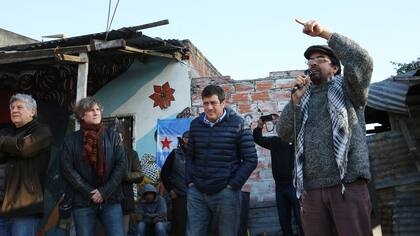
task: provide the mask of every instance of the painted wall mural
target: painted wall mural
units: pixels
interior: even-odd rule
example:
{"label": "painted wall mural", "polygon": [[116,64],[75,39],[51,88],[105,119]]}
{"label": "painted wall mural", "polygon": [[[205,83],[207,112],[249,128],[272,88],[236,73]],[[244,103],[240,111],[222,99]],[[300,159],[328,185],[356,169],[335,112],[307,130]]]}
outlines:
{"label": "painted wall mural", "polygon": [[[182,63],[163,58],[151,58],[147,62],[135,61],[126,72],[109,83],[93,96],[104,105],[104,116],[124,116],[129,115],[134,117],[135,124],[133,128],[134,142],[134,148],[138,153],[140,157],[146,154],[156,154],[156,141],[155,136],[157,120],[175,118],[178,113],[191,106],[189,70],[192,69]],[[165,91],[173,96],[170,102],[165,109],[156,108],[160,105],[153,107],[156,101],[150,98],[151,94],[159,93]],[[186,115],[191,114],[191,110],[187,109],[183,114]],[[162,89],[155,90],[155,86],[158,86]]]}
{"label": "painted wall mural", "polygon": [[158,106],[162,109],[166,109],[167,108],[171,105],[171,101],[175,101],[175,99],[173,95],[175,91],[174,89],[170,87],[169,82],[165,82],[162,86],[156,85],[153,86],[154,90],[154,93],[148,97],[154,101],[153,106],[154,107]]}

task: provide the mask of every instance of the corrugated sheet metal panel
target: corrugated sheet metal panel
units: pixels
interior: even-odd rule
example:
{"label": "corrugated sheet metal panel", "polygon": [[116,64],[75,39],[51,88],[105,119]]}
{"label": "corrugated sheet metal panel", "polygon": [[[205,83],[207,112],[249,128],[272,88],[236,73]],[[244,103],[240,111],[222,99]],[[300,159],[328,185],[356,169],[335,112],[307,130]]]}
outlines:
{"label": "corrugated sheet metal panel", "polygon": [[[420,76],[414,76],[420,73],[420,69],[408,73],[391,78],[387,79],[383,81],[371,84],[369,88],[368,105],[370,107],[379,110],[402,114],[409,114],[409,110],[417,110],[420,105],[420,97],[418,96],[417,87],[415,90],[417,91],[409,91],[414,87],[420,85]],[[412,78],[408,76],[413,75]]]}
{"label": "corrugated sheet metal panel", "polygon": [[420,182],[388,188],[377,190],[381,221],[381,225],[383,236],[392,236],[397,235],[412,236],[416,236],[420,235]]}
{"label": "corrugated sheet metal panel", "polygon": [[[122,28],[117,30],[113,30],[109,32],[107,40],[124,39],[126,40],[128,46],[131,46],[143,49],[150,50],[152,49],[161,52],[166,52],[179,51],[183,52],[186,50],[183,44],[178,40],[170,39],[172,40],[164,40],[157,38],[152,38],[129,28]],[[60,47],[65,47],[90,44],[91,39],[104,40],[106,35],[106,31],[101,33],[97,33],[73,37],[30,44],[12,46],[0,48],[0,51],[24,51],[42,49]]]}
{"label": "corrugated sheet metal panel", "polygon": [[388,79],[383,81],[371,84],[369,88],[368,105],[369,106],[375,109],[405,114],[408,113],[406,104],[405,103],[406,95],[408,91],[409,87],[409,82],[397,82],[391,79]]}
{"label": "corrugated sheet metal panel", "polygon": [[376,188],[379,189],[420,181],[420,173],[417,168],[415,160],[409,156],[409,150],[402,134],[396,131],[391,131],[373,135],[368,137],[369,154],[371,158],[371,164],[373,168],[375,176]]}
{"label": "corrugated sheet metal panel", "polygon": [[[397,130],[380,133],[368,137],[369,154],[371,158],[372,171],[375,179],[378,207],[380,214],[382,231],[384,236],[403,235],[420,235],[420,161],[410,154],[409,150],[403,135]],[[420,117],[405,118],[401,117],[403,119],[407,119],[407,125],[410,131],[410,135],[416,139],[417,143],[417,150],[419,150],[420,126]],[[399,116],[394,116],[395,120]]]}

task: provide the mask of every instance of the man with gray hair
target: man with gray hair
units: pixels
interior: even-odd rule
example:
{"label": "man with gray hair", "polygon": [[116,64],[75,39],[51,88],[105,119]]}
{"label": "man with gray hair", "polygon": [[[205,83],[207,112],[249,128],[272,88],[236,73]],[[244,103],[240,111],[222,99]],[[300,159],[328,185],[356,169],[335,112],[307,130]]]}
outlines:
{"label": "man with gray hair", "polygon": [[9,102],[10,106],[10,114],[13,125],[9,128],[3,129],[0,133],[0,163],[5,167],[5,171],[0,173],[0,175],[6,173],[5,177],[5,181],[0,183],[1,196],[2,206],[0,212],[0,235],[35,235],[38,223],[42,216],[43,212],[43,194],[45,174],[47,169],[50,155],[51,133],[49,128],[36,120],[37,108],[36,102],[30,95],[24,94],[16,94],[11,97]]}

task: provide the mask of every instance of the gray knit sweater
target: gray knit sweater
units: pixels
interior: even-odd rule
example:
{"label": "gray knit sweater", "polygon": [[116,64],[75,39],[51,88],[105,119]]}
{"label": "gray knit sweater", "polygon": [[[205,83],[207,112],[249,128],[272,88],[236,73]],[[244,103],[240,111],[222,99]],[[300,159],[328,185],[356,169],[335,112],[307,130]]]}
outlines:
{"label": "gray knit sweater", "polygon": [[[327,44],[334,50],[344,67],[344,76],[345,82],[344,88],[345,100],[349,118],[349,125],[351,128],[351,136],[347,170],[344,182],[349,184],[359,178],[370,179],[369,162],[365,132],[365,127],[364,110],[367,103],[368,90],[373,68],[373,62],[367,51],[363,49],[356,43],[347,37],[334,33]],[[333,150],[331,119],[328,110],[328,102],[327,97],[328,87],[328,83],[317,86],[313,86],[311,96],[309,102],[309,115],[305,129],[304,143],[304,189],[310,189],[333,186],[340,183],[340,177]],[[300,129],[301,121],[300,106],[295,106],[290,102],[282,112],[277,129],[278,134],[282,139],[293,142],[294,136],[294,111],[296,118],[296,133]]]}

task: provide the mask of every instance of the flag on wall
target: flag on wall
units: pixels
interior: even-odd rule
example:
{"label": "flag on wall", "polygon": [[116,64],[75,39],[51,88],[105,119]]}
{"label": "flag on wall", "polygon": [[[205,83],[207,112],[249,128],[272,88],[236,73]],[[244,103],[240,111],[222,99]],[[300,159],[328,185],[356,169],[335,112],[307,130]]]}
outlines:
{"label": "flag on wall", "polygon": [[181,137],[183,133],[189,129],[192,119],[188,118],[180,118],[176,119],[158,119],[157,126],[157,143],[156,141],[157,146],[156,159],[157,164],[161,169],[167,157],[172,150],[177,147],[178,143],[178,137]]}

